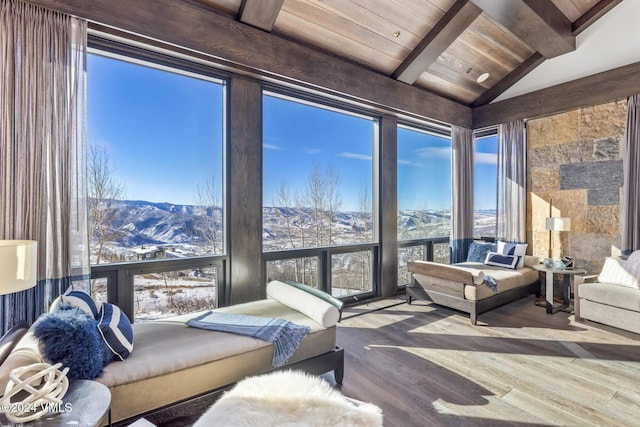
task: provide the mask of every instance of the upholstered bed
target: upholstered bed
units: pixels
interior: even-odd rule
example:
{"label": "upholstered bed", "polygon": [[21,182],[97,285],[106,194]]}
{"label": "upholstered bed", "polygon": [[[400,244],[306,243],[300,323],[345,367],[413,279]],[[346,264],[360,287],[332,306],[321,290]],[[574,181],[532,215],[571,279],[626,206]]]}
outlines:
{"label": "upholstered bed", "polygon": [[[305,314],[273,298],[217,309],[220,312],[284,319],[299,325],[309,326],[310,331],[285,365],[278,368],[273,367],[274,349],[272,343],[251,337],[188,327],[185,322],[199,315],[195,313],[133,325],[135,344],[133,352],[125,361],[113,361],[105,367],[104,374],[95,379],[109,387],[112,396],[111,415],[113,423],[124,420],[205,394],[222,390],[246,377],[281,369],[299,369],[316,375],[334,370],[335,379],[338,384],[342,383],[344,361],[343,350],[336,347],[336,329],[337,313],[329,320],[323,311],[312,309]],[[13,368],[40,361],[41,357],[35,337],[29,330],[0,368],[0,380]]]}
{"label": "upholstered bed", "polygon": [[[408,269],[412,276],[412,283],[406,289],[406,299],[410,305],[414,299],[426,299],[440,305],[468,313],[472,324],[476,325],[478,315],[500,305],[510,302],[529,294],[540,292],[539,275],[531,266],[538,262],[538,257],[525,256],[522,268],[513,269],[489,265],[480,262],[467,262],[448,265],[425,261],[408,262]],[[495,282],[492,286],[487,283],[488,278]]]}

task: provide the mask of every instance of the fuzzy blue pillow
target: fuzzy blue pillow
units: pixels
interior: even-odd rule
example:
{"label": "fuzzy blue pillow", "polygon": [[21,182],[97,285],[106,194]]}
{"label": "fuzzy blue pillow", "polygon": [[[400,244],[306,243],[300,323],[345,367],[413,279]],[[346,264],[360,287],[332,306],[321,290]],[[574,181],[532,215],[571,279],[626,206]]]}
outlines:
{"label": "fuzzy blue pillow", "polygon": [[102,339],[97,327],[98,321],[81,309],[67,303],[61,303],[56,311],[41,316],[32,327],[33,334],[39,341],[39,350],[45,360],[51,364],[62,363],[63,367],[70,367],[67,375],[68,379],[93,379],[102,375],[103,368],[113,360],[113,355]]}
{"label": "fuzzy blue pillow", "polygon": [[467,262],[474,262],[483,263],[485,260],[488,252],[492,251],[493,252],[497,252],[497,245],[494,243],[472,242],[469,247]]}

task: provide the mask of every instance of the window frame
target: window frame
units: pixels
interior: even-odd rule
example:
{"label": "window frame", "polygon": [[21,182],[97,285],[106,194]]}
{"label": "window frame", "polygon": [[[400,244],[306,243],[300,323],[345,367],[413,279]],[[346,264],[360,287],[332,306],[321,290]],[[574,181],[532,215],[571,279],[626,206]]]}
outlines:
{"label": "window frame", "polygon": [[116,263],[94,264],[90,265],[90,279],[107,279],[107,299],[109,303],[116,304],[134,321],[134,304],[135,300],[134,279],[135,275],[202,268],[216,268],[219,272],[216,283],[216,297],[218,307],[223,302],[228,300],[230,291],[228,271],[228,260],[229,231],[227,218],[228,214],[228,146],[229,142],[228,129],[228,115],[229,103],[227,89],[231,75],[216,68],[211,64],[197,62],[195,58],[166,53],[163,49],[137,43],[135,39],[123,41],[117,36],[90,30],[88,36],[88,52],[95,54],[184,75],[212,81],[226,86],[222,93],[223,110],[222,159],[222,194],[223,254],[209,256],[199,256],[177,259],[146,260]]}
{"label": "window frame", "polygon": [[379,257],[380,252],[379,195],[380,179],[379,175],[380,163],[380,121],[382,117],[369,109],[359,107],[332,97],[299,90],[270,82],[262,82],[262,100],[266,96],[271,96],[292,102],[356,117],[372,121],[372,173],[371,198],[373,231],[372,242],[340,244],[336,245],[277,250],[262,250],[262,277],[267,281],[267,263],[275,261],[283,261],[301,258],[316,258],[318,265],[317,274],[318,288],[331,294],[332,290],[332,276],[331,271],[333,255],[370,251],[372,263],[370,267],[371,290],[339,297],[342,301],[354,303],[362,299],[376,297],[379,293],[380,262]]}

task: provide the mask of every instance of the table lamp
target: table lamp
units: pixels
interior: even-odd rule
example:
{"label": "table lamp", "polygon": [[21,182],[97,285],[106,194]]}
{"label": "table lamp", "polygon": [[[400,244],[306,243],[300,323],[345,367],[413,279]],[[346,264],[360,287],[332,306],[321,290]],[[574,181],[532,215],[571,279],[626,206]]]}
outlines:
{"label": "table lamp", "polygon": [[552,247],[552,243],[555,247],[555,243],[552,232],[566,231],[570,231],[570,218],[554,217],[547,217],[546,222],[545,229],[549,230],[550,238],[550,244],[549,246],[551,251],[550,258],[553,258],[554,252]]}
{"label": "table lamp", "polygon": [[30,240],[0,240],[0,295],[10,294],[28,289],[34,287],[37,282],[37,242]]}

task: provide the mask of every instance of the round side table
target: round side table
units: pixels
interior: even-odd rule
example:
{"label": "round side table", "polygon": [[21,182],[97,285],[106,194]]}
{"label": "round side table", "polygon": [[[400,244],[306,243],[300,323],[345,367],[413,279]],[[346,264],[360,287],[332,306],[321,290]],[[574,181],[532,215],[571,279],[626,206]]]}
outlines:
{"label": "round side table", "polygon": [[60,406],[60,412],[47,414],[41,418],[28,423],[18,424],[13,424],[9,422],[3,413],[0,413],[0,426],[7,426],[16,425],[34,427],[55,427],[67,425],[70,426],[99,426],[105,416],[109,415],[108,425],[111,425],[110,412],[111,395],[109,389],[104,385],[95,381],[87,380],[72,380]]}
{"label": "round side table", "polygon": [[[578,268],[570,269],[558,269],[545,267],[544,265],[536,265],[532,267],[539,272],[544,272],[546,277],[545,298],[546,302],[545,304],[547,313],[554,313],[564,308],[568,308],[570,305],[570,279],[572,275],[582,274],[586,274],[586,270]],[[562,289],[563,301],[562,305],[554,305],[553,301],[554,283],[553,278],[554,274],[563,275],[563,287]]]}

